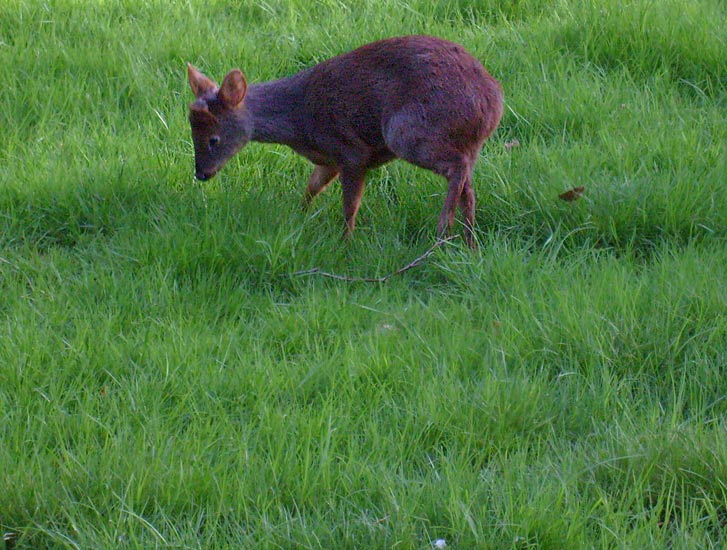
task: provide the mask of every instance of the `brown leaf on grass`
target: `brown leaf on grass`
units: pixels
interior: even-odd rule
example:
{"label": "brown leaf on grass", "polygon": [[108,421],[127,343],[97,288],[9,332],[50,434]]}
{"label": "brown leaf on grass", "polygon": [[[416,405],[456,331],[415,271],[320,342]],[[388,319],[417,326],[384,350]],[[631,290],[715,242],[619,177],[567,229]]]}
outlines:
{"label": "brown leaf on grass", "polygon": [[505,142],[504,147],[508,150],[519,147],[521,145],[518,139],[513,139],[513,140]]}
{"label": "brown leaf on grass", "polygon": [[572,202],[577,200],[581,198],[584,192],[585,187],[581,186],[577,186],[559,195],[560,199],[567,202]]}

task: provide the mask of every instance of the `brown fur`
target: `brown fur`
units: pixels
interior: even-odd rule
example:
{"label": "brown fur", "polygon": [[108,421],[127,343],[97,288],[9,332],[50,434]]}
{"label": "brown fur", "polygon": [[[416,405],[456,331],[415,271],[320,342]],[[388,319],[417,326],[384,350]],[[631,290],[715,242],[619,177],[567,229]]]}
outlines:
{"label": "brown fur", "polygon": [[248,86],[242,73],[236,69],[227,74],[220,87],[189,64],[188,71],[189,83],[197,99],[189,108],[195,152],[196,177],[203,180],[213,177],[223,164],[249,141],[272,142],[287,145],[316,164],[304,198],[307,205],[338,176],[341,180],[347,236],[353,232],[367,171],[398,157],[445,177],[450,184],[438,225],[438,235],[442,236],[452,225],[457,203],[464,213],[466,241],[474,247],[475,196],[472,187],[472,171],[483,142],[497,127],[503,112],[503,97],[500,85],[462,46],[442,39],[425,36],[407,36],[378,41],[323,62],[290,77]]}

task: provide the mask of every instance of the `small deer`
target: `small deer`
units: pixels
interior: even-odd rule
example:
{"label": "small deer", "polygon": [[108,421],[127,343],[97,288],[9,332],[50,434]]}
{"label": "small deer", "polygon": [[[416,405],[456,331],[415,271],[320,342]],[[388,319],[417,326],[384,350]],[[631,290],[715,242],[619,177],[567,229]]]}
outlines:
{"label": "small deer", "polygon": [[306,206],[338,176],[341,182],[346,236],[352,235],[368,171],[398,157],[444,177],[448,182],[448,191],[438,223],[437,234],[440,238],[451,230],[457,205],[462,209],[466,241],[474,249],[475,196],[472,186],[473,168],[484,141],[497,128],[503,112],[502,87],[471,54],[458,44],[431,36],[405,36],[377,41],[323,62],[286,78],[249,85],[240,69],[230,71],[219,86],[188,63],[188,80],[196,99],[190,106],[190,120],[195,153],[196,178],[207,181],[249,141],[285,144],[314,163],[315,167],[308,183],[303,202]]}

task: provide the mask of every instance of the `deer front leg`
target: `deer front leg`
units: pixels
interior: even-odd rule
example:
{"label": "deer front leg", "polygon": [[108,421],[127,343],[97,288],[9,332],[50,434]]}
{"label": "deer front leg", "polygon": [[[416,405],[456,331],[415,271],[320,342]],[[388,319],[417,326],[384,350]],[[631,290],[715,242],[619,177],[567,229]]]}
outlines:
{"label": "deer front leg", "polygon": [[356,170],[351,171],[342,171],[341,176],[343,207],[346,225],[344,232],[344,238],[350,238],[355,228],[355,219],[360,206],[364,188],[365,176],[365,171],[361,172]]}
{"label": "deer front leg", "polygon": [[331,166],[317,165],[309,179],[306,192],[305,192],[303,200],[303,207],[308,208],[315,197],[325,189],[338,175],[338,168]]}

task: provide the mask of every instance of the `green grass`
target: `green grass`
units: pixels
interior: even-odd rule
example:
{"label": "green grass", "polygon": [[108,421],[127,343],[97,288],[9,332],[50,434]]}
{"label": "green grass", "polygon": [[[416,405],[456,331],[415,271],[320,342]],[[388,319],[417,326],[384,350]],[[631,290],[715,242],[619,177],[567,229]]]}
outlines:
{"label": "green grass", "polygon": [[[5,0],[0,6],[0,369],[0,526],[22,548],[428,548],[443,538],[449,548],[720,548],[727,544],[727,185],[727,8],[718,0],[507,0],[362,0],[53,1]],[[184,63],[188,60],[216,78],[238,65],[253,82],[285,75],[376,38],[423,32],[459,41],[480,58],[506,89],[507,113],[476,167],[480,252],[470,253],[460,242],[439,249],[424,264],[380,284],[353,283],[297,273],[312,268],[354,277],[386,276],[430,248],[445,189],[445,181],[401,162],[371,173],[355,239],[342,244],[340,190],[334,185],[307,214],[298,207],[310,166],[286,148],[251,144],[210,183],[194,183]],[[557,200],[560,192],[585,185],[584,198],[571,204]]]}

